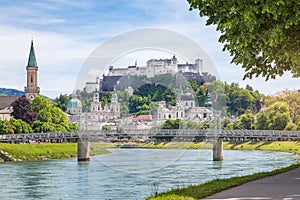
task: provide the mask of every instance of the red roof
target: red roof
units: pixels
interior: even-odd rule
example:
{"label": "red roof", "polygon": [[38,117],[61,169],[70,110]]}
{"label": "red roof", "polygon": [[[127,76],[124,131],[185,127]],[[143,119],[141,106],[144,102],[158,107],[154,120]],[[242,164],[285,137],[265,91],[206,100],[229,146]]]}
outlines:
{"label": "red roof", "polygon": [[136,117],[133,117],[132,120],[135,121],[152,121],[152,115],[148,114],[150,115],[140,115]]}

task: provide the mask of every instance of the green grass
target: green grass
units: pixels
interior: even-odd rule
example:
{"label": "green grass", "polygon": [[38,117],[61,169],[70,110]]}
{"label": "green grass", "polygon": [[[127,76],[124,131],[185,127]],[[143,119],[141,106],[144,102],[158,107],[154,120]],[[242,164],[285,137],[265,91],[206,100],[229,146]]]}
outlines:
{"label": "green grass", "polygon": [[[14,158],[16,159],[27,160],[39,160],[58,159],[62,159],[73,158],[77,157],[77,143],[44,143],[36,144],[38,143],[32,144],[14,144],[0,143],[0,149],[6,152]],[[91,155],[97,155],[106,154],[110,152],[105,149],[108,145],[100,143],[91,143]]]}
{"label": "green grass", "polygon": [[212,148],[212,143],[206,142],[200,142],[196,143],[192,142],[163,142],[159,143],[153,143],[141,144],[141,148],[161,149],[163,148],[170,149],[205,149]]}
{"label": "green grass", "polygon": [[235,177],[226,179],[217,179],[200,185],[194,186],[189,186],[185,188],[179,189],[174,189],[169,191],[165,193],[158,194],[157,196],[148,198],[148,200],[191,200],[200,199],[214,194],[222,191],[245,183],[251,181],[271,176],[291,170],[300,167],[300,163],[298,163],[288,167],[275,170],[276,171],[268,172],[258,173],[251,175],[239,177]]}
{"label": "green grass", "polygon": [[244,150],[261,150],[280,151],[294,153],[300,155],[300,141],[275,141],[273,142],[248,142],[239,144],[227,143],[229,142],[224,142],[224,149]]}
{"label": "green grass", "polygon": [[[238,144],[234,143],[224,142],[223,147],[228,150],[230,149],[233,150],[260,150],[279,151],[288,152],[298,154],[300,155],[300,141],[276,141],[272,142],[250,142],[240,143]],[[139,144],[141,148],[145,148],[162,149],[166,148],[167,149],[212,149],[212,143],[210,142],[200,142],[196,143],[192,142],[163,142],[159,143],[155,143]]]}
{"label": "green grass", "polygon": [[77,156],[77,144],[75,143],[56,143],[24,144],[9,144],[1,143],[0,145],[0,149],[6,152],[12,156],[14,158],[24,160],[38,160],[53,159],[72,158]]}
{"label": "green grass", "polygon": [[90,155],[92,156],[106,154],[111,153],[106,149],[109,148],[113,148],[114,146],[113,144],[109,143],[91,143],[90,151]]}

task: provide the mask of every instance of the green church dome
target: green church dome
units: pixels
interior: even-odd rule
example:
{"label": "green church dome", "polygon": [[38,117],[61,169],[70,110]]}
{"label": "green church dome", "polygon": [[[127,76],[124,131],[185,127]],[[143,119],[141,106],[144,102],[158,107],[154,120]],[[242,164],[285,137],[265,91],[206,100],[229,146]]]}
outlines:
{"label": "green church dome", "polygon": [[118,99],[118,96],[116,92],[113,92],[112,97],[112,99]]}
{"label": "green church dome", "polygon": [[73,108],[78,107],[82,108],[82,104],[80,100],[78,99],[72,99],[67,102],[67,107],[69,108]]}

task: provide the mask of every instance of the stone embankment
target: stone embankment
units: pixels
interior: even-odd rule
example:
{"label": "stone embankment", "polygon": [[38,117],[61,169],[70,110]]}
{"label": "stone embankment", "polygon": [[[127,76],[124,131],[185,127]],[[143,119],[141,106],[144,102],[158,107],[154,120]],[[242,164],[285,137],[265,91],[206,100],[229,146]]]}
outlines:
{"label": "stone embankment", "polygon": [[16,159],[14,158],[6,152],[5,152],[1,150],[0,151],[0,161],[5,161],[3,162],[12,161],[22,161],[20,159]]}

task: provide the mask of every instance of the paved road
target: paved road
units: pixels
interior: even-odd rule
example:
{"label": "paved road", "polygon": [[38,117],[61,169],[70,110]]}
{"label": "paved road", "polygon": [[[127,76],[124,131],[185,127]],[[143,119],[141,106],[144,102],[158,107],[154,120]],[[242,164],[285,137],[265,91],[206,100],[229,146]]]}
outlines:
{"label": "paved road", "polygon": [[221,192],[209,197],[205,198],[206,199],[225,200],[223,199],[232,200],[268,200],[272,199],[273,200],[300,200],[300,168],[296,168],[296,169],[280,174],[271,177],[260,179],[255,181],[249,182],[240,186]]}

